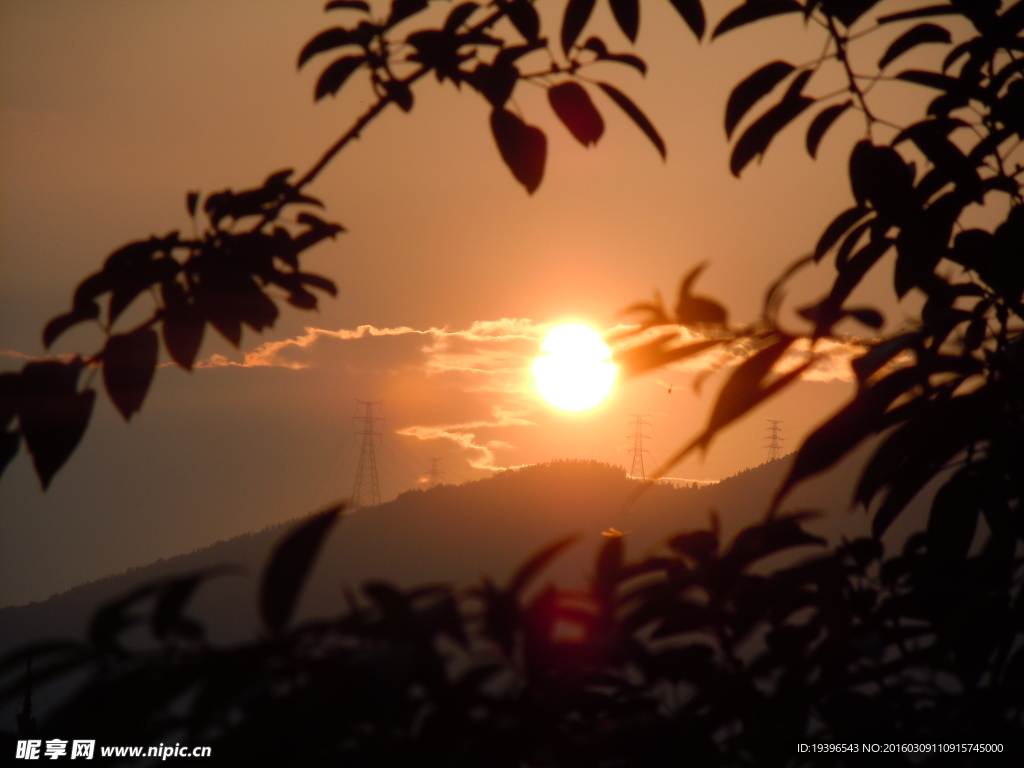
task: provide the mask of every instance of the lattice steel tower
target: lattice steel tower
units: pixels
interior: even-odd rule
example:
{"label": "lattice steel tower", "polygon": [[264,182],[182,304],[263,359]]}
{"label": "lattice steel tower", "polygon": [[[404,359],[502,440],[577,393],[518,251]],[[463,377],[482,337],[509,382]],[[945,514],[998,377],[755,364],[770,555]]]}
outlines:
{"label": "lattice steel tower", "polygon": [[650,426],[649,422],[643,421],[644,417],[651,414],[629,414],[635,419],[629,423],[635,427],[633,435],[626,436],[633,439],[633,448],[629,450],[632,455],[632,466],[629,475],[632,478],[639,477],[646,482],[646,478],[643,459],[643,453],[648,452],[643,446],[643,439],[650,437],[645,435],[642,430],[643,426]]}
{"label": "lattice steel tower", "polygon": [[383,433],[374,429],[377,424],[383,425],[383,418],[373,416],[373,407],[380,408],[381,402],[362,401],[357,399],[357,410],[364,408],[363,414],[352,418],[362,429],[354,434],[363,436],[357,471],[352,493],[352,507],[356,508],[380,504],[380,494],[373,438]]}
{"label": "lattice steel tower", "polygon": [[434,487],[440,483],[440,476],[445,473],[439,469],[439,458],[430,458],[431,467],[428,473],[429,478],[430,478],[428,487]]}
{"label": "lattice steel tower", "polygon": [[771,426],[767,428],[770,434],[763,439],[770,441],[766,447],[768,451],[768,461],[776,460],[782,456],[782,449],[781,442],[785,439],[779,436],[781,429],[778,425],[782,423],[782,420],[773,420],[769,419],[768,422]]}

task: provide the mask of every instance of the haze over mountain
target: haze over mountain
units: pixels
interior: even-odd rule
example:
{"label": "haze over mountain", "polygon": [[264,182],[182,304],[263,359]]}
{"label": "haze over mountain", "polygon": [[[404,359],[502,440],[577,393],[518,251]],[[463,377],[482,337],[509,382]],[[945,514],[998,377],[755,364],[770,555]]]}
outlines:
{"label": "haze over mountain", "polygon": [[[501,583],[534,551],[559,538],[579,533],[582,539],[558,559],[545,577],[567,584],[585,579],[604,531],[611,526],[630,533],[626,541],[629,555],[637,558],[657,548],[670,534],[709,525],[709,512],[716,509],[725,541],[762,515],[790,462],[786,457],[742,472],[713,485],[697,488],[658,485],[648,490],[627,513],[622,502],[640,486],[620,468],[595,462],[559,461],[497,474],[490,478],[457,486],[441,485],[425,491],[410,491],[379,507],[359,510],[345,517],[326,542],[301,600],[300,617],[335,614],[342,604],[342,584],[356,588],[364,581],[380,578],[404,587],[434,582],[473,584],[485,575]],[[91,614],[102,603],[124,594],[142,583],[224,564],[239,566],[239,572],[212,578],[198,593],[190,612],[206,625],[211,642],[238,641],[259,632],[256,607],[259,573],[271,549],[291,523],[268,528],[77,587],[38,603],[0,609],[0,654],[31,641],[59,637],[83,637]],[[864,514],[846,515],[857,462],[853,460],[797,490],[784,509],[821,509],[825,514],[811,526],[831,541],[866,530]]]}

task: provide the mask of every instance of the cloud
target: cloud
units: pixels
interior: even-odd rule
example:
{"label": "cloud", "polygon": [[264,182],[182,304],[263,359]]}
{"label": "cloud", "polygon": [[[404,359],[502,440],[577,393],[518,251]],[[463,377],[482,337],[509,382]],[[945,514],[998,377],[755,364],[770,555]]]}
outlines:
{"label": "cloud", "polygon": [[[294,353],[308,351],[320,340],[352,341],[376,337],[419,336],[428,337],[429,341],[421,350],[425,358],[421,365],[427,374],[454,372],[482,374],[485,378],[521,374],[536,353],[536,345],[555,324],[537,323],[527,318],[503,318],[498,320],[474,322],[469,328],[461,330],[434,327],[417,329],[406,326],[378,328],[371,325],[361,325],[354,329],[332,330],[306,327],[302,335],[287,339],[267,342],[244,354],[242,361],[234,361],[221,354],[215,354],[196,364],[197,368],[242,367],[281,367],[296,370],[306,369],[315,363],[310,359],[295,359]],[[818,359],[802,377],[806,381],[854,381],[851,360],[864,353],[868,347],[862,339],[820,339],[815,348]],[[671,365],[665,369],[682,373],[696,373],[734,366],[748,358],[753,351],[749,344],[740,344],[714,349]],[[790,370],[807,361],[810,351],[810,341],[802,339],[794,344],[777,366],[778,373]],[[518,392],[522,385],[497,381],[476,383],[471,391]],[[705,336],[684,327],[677,327],[681,344],[703,340]],[[640,343],[666,330],[657,329],[633,337],[634,343]],[[636,327],[620,324],[607,330],[606,335],[613,336]],[[11,356],[25,356],[11,351],[0,351]]]}
{"label": "cloud", "polygon": [[0,356],[18,359],[33,360],[38,360],[42,358],[39,358],[16,350],[4,349],[0,351]]}
{"label": "cloud", "polygon": [[500,440],[490,440],[482,443],[477,441],[477,432],[482,428],[498,428],[514,426],[536,426],[535,422],[525,418],[526,412],[507,411],[495,405],[492,409],[493,418],[489,420],[481,420],[438,426],[412,426],[397,430],[397,434],[415,437],[422,440],[446,439],[475,454],[475,458],[469,459],[469,465],[477,469],[495,471],[516,468],[500,466],[496,463],[495,448],[515,448],[513,444]]}
{"label": "cloud", "polygon": [[469,351],[459,351],[453,345],[453,341],[490,343],[513,342],[535,342],[542,338],[552,324],[538,324],[528,319],[504,318],[499,320],[474,322],[468,329],[460,330],[433,327],[421,330],[405,326],[380,328],[370,325],[361,325],[354,329],[332,330],[306,327],[302,335],[289,339],[267,342],[244,354],[242,361],[234,361],[221,354],[215,354],[195,365],[199,368],[242,367],[283,367],[297,370],[309,367],[312,363],[288,358],[287,353],[309,349],[320,340],[327,339],[346,341],[377,337],[416,335],[430,337],[431,341],[423,350],[428,356],[427,369],[436,372],[455,370],[487,373],[512,371],[511,366],[519,362],[521,355],[479,348]]}
{"label": "cloud", "polygon": [[422,331],[406,327],[388,328],[379,329],[371,325],[362,325],[353,330],[344,329],[332,330],[306,327],[303,335],[289,339],[267,342],[246,353],[242,361],[233,361],[221,354],[215,354],[195,365],[196,368],[244,367],[282,367],[297,370],[309,367],[310,363],[286,359],[284,353],[293,350],[305,350],[321,339],[330,338],[346,341],[363,338],[367,336],[398,336],[410,334],[430,334],[434,329]]}
{"label": "cloud", "polygon": [[[466,328],[430,327],[419,329],[408,326],[382,327],[368,325],[336,330],[308,327],[295,337],[263,343],[235,359],[213,354],[195,366],[202,369],[233,368],[282,368],[298,371],[319,369],[331,378],[339,368],[354,393],[372,391],[374,400],[386,400],[402,414],[391,422],[395,435],[407,437],[441,455],[454,453],[475,470],[494,472],[534,462],[564,427],[564,422],[539,400],[529,368],[542,340],[554,325],[525,318],[505,318],[473,322]],[[852,381],[851,360],[866,349],[860,340],[823,340],[814,349],[820,356],[802,378],[813,382]],[[740,342],[673,364],[662,371],[663,381],[650,379],[665,391],[680,385],[673,374],[697,374],[734,367],[754,353],[752,345]],[[799,340],[779,363],[777,373],[802,365],[810,356],[810,342]],[[677,329],[682,344],[700,340],[705,337],[685,328]],[[588,442],[554,449],[569,454]],[[609,336],[630,329],[620,325],[607,330]],[[645,340],[651,332],[635,335],[633,344]],[[389,343],[387,339],[405,339],[405,343]],[[694,482],[692,478],[675,478],[677,482]]]}

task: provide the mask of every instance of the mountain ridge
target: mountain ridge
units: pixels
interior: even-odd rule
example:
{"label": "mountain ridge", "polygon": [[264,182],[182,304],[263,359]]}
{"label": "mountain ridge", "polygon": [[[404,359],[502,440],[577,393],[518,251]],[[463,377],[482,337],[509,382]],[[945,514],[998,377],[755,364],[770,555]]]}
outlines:
{"label": "mountain ridge", "polygon": [[[587,461],[561,460],[512,470],[469,483],[407,491],[392,501],[346,515],[326,543],[303,593],[298,618],[329,615],[341,607],[341,584],[355,585],[369,579],[390,581],[402,587],[441,582],[470,585],[485,575],[501,583],[534,551],[558,538],[582,532],[585,536],[549,569],[548,577],[564,583],[578,582],[588,573],[603,531],[610,527],[629,532],[626,551],[634,558],[655,550],[671,533],[707,527],[711,510],[717,510],[723,541],[759,518],[788,468],[791,456],[742,471],[713,485],[689,488],[658,484],[648,489],[627,513],[622,505],[640,483],[627,477],[623,468]],[[83,638],[91,614],[98,606],[146,582],[226,564],[240,566],[242,573],[213,578],[200,590],[189,611],[208,627],[210,642],[236,642],[260,632],[256,602],[260,570],[274,544],[299,518],[83,584],[39,602],[0,608],[0,655],[26,643],[56,636]],[[856,528],[850,517],[835,514],[847,505],[854,478],[847,463],[800,488],[786,508],[816,507],[827,510],[817,527],[832,542]]]}

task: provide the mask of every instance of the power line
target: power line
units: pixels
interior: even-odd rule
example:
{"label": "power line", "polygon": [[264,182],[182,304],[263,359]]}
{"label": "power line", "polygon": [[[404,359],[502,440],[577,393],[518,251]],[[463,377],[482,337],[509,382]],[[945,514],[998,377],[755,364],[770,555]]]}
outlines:
{"label": "power line", "polygon": [[767,428],[770,434],[763,439],[770,441],[766,447],[768,451],[768,461],[772,461],[781,457],[782,453],[781,442],[785,439],[779,436],[781,429],[779,426],[784,421],[768,419],[767,421],[771,426]]}
{"label": "power line", "polygon": [[361,407],[365,409],[362,416],[353,416],[353,421],[361,425],[362,429],[354,434],[363,436],[357,470],[352,495],[352,508],[380,505],[380,492],[373,438],[383,434],[373,428],[378,422],[383,425],[383,418],[373,416],[373,406],[380,408],[382,403],[378,401],[373,402],[357,400],[357,410]]}
{"label": "power line", "polygon": [[[629,475],[632,478],[639,477],[646,482],[646,478],[643,459],[643,453],[648,452],[643,446],[643,439],[650,436],[643,434],[642,427],[651,425],[642,418],[651,414],[629,414],[635,419],[629,423],[635,427],[633,435],[626,436],[633,439],[633,448],[629,450],[632,455],[632,466]],[[637,471],[639,467],[639,476]]]}

